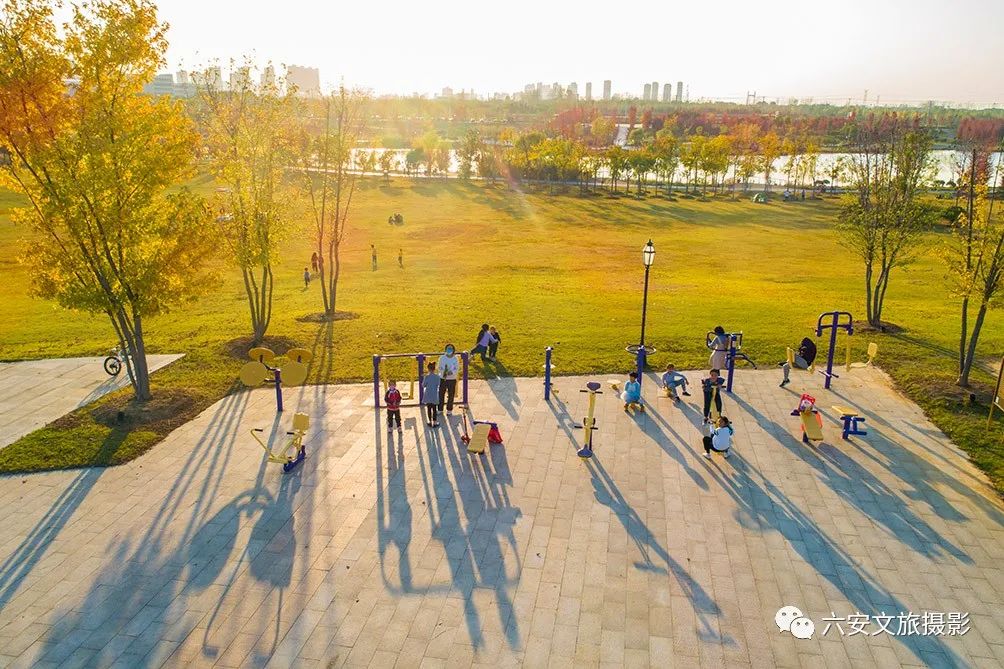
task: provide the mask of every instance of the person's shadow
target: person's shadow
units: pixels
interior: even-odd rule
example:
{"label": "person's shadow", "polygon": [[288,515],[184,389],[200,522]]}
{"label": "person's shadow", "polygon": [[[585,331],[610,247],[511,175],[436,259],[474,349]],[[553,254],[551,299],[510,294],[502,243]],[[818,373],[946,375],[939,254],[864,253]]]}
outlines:
{"label": "person's shadow", "polygon": [[[510,372],[503,363],[495,361],[485,364],[485,373],[488,386],[502,407],[512,419],[517,419],[519,415],[517,408],[521,404],[516,383]],[[493,368],[494,378],[488,378],[489,363]]]}

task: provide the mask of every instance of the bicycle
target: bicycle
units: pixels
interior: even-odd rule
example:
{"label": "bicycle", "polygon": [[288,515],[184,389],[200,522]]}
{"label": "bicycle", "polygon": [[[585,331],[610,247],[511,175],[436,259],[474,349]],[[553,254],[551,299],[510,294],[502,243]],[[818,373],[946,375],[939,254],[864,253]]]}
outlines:
{"label": "bicycle", "polygon": [[104,359],[103,364],[104,371],[109,375],[113,377],[117,376],[120,372],[127,355],[122,353],[120,344],[110,350],[110,355]]}

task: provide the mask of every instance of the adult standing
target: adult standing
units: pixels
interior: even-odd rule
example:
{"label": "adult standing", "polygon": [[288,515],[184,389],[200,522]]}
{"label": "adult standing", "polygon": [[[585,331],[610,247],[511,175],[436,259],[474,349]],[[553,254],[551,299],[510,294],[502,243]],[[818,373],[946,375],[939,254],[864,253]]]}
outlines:
{"label": "adult standing", "polygon": [[729,337],[721,325],[717,325],[713,330],[714,337],[706,343],[711,352],[709,360],[709,369],[726,369],[727,354],[730,343]]}
{"label": "adult standing", "polygon": [[440,414],[445,408],[448,413],[452,413],[453,405],[456,393],[457,380],[459,375],[460,361],[453,344],[448,343],[438,361],[437,366],[441,379],[439,386],[439,403],[438,407]]}
{"label": "adult standing", "polygon": [[311,257],[311,266],[312,270],[315,275],[318,273],[318,254],[314,251]]}

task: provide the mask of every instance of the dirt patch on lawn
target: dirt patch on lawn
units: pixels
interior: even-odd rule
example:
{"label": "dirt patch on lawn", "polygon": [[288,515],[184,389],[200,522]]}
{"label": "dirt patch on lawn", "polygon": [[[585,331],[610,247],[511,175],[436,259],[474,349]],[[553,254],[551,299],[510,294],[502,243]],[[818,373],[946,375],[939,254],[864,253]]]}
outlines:
{"label": "dirt patch on lawn", "polygon": [[302,323],[324,323],[347,320],[353,320],[360,317],[357,313],[345,311],[336,311],[334,315],[330,315],[322,312],[308,314],[297,317],[296,320]]}
{"label": "dirt patch on lawn", "polygon": [[262,342],[255,344],[252,337],[246,336],[231,340],[223,345],[224,352],[233,358],[241,360],[249,360],[248,354],[251,349],[257,346],[268,348],[274,352],[277,356],[282,356],[287,350],[301,346],[298,342],[291,338],[283,336],[266,336]]}
{"label": "dirt patch on lawn", "polygon": [[107,396],[92,407],[75,411],[54,421],[50,427],[68,429],[84,425],[91,421],[110,428],[129,430],[140,428],[164,435],[187,422],[201,409],[204,403],[196,396],[183,390],[162,388],[154,390],[154,397],[146,402],[136,401],[130,389]]}

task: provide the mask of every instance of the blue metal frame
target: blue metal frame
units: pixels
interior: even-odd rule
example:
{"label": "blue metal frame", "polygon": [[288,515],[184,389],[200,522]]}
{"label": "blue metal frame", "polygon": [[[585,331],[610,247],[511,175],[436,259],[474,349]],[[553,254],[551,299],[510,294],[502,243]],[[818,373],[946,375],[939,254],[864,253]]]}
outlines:
{"label": "blue metal frame", "polygon": [[[849,312],[833,311],[821,314],[817,320],[816,337],[821,337],[824,330],[830,330],[830,340],[826,370],[819,372],[825,376],[824,388],[829,389],[833,378],[840,378],[837,374],[833,373],[833,363],[838,330],[845,330],[849,336],[853,334],[853,315]],[[829,324],[824,325],[823,320],[828,317],[832,320]],[[841,322],[842,315],[847,317],[846,322]]]}

